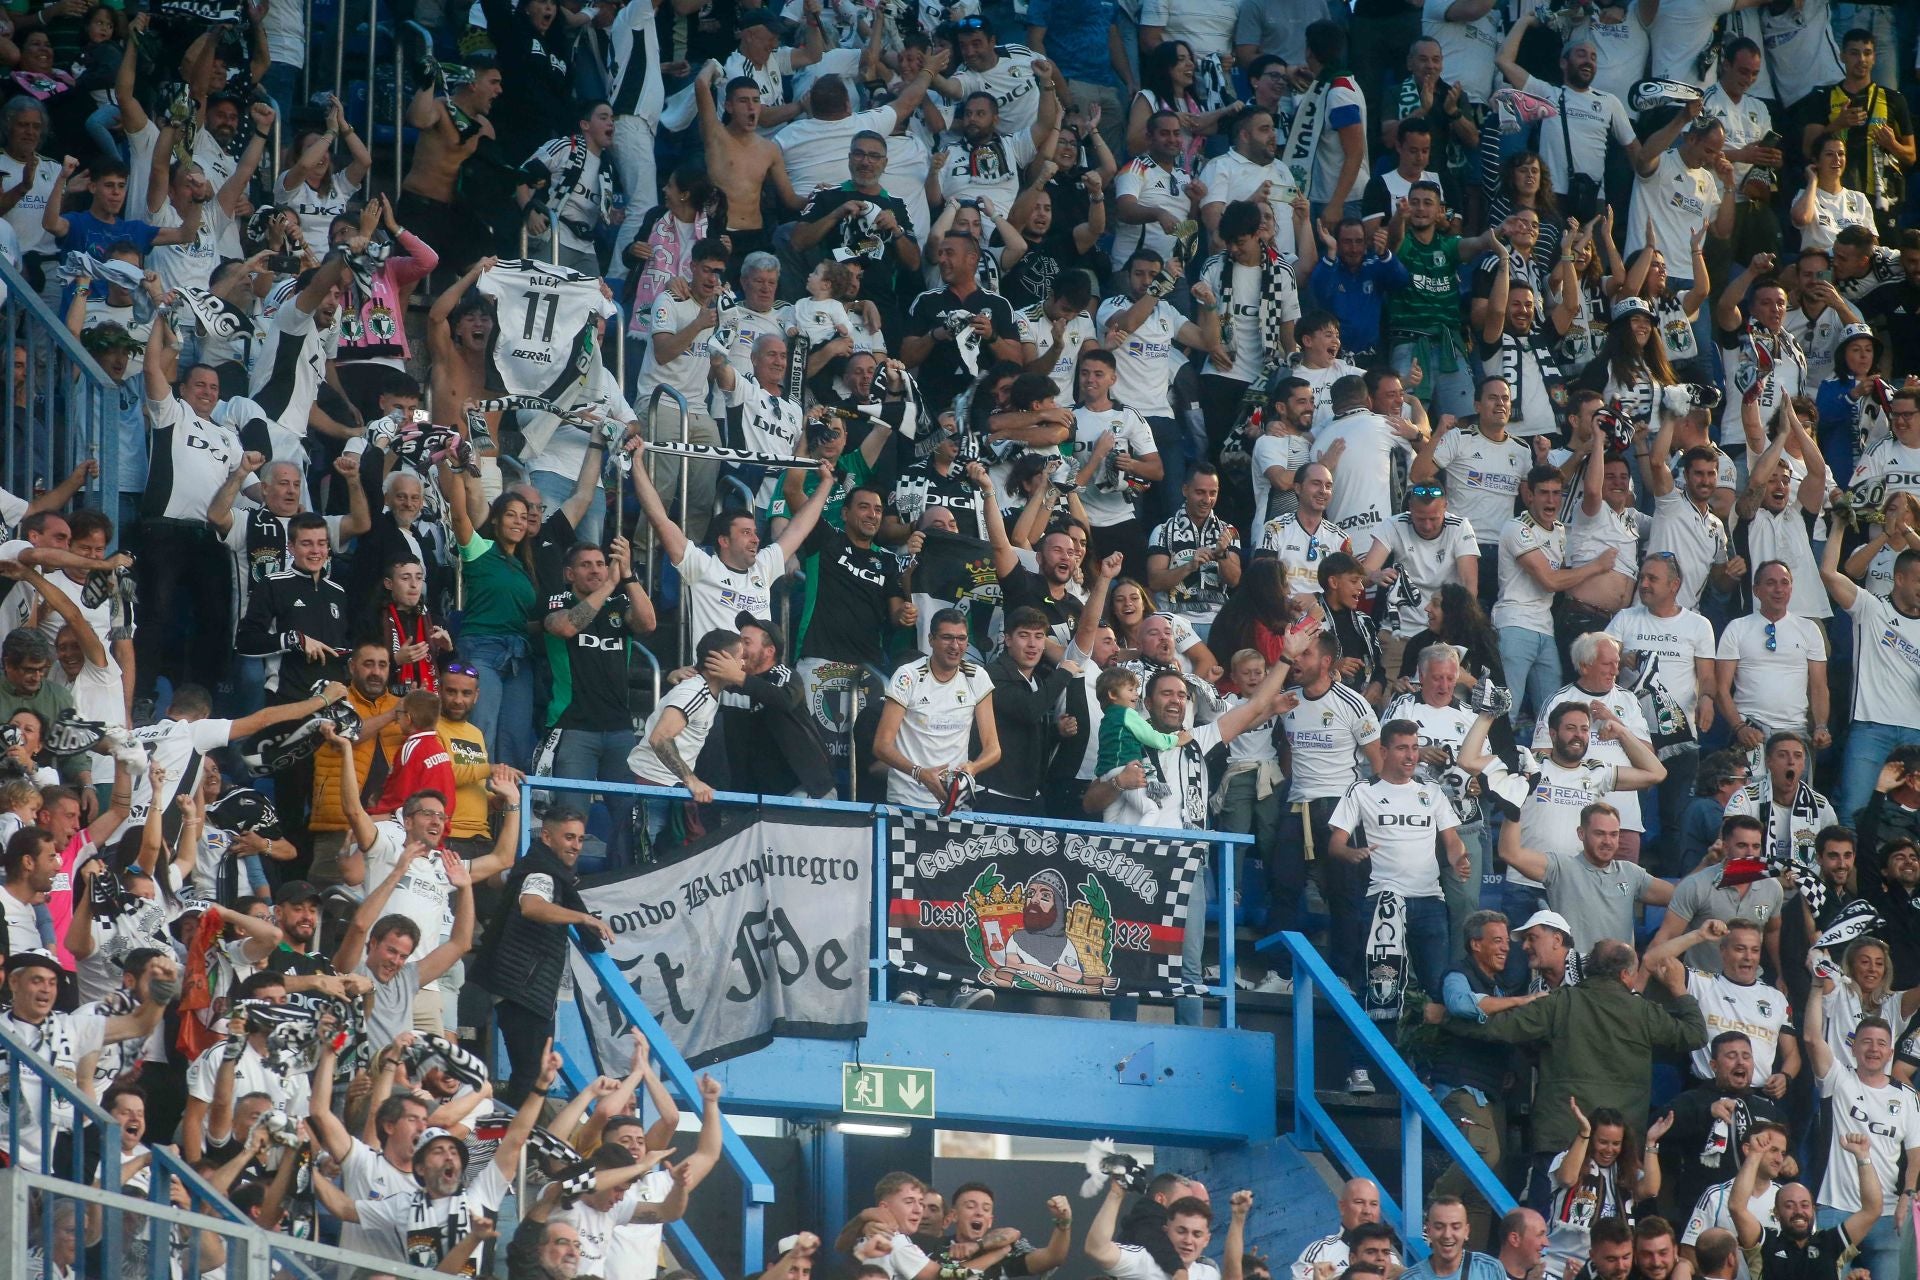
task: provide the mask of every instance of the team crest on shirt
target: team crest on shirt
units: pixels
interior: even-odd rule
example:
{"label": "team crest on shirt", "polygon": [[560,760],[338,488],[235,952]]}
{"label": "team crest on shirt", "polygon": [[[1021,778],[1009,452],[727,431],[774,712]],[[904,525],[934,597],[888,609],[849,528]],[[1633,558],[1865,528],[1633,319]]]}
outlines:
{"label": "team crest on shirt", "polygon": [[1323,710],[1322,714],[1323,726],[1330,727],[1334,724],[1334,714],[1329,710]]}
{"label": "team crest on shirt", "polygon": [[1417,802],[1423,807],[1430,807],[1431,803],[1431,799],[1425,791],[1421,791],[1417,793]]}
{"label": "team crest on shirt", "polygon": [[1763,1017],[1771,1017],[1771,1008],[1770,1001],[1764,1000],[1760,1000],[1756,1002],[1757,1012]]}

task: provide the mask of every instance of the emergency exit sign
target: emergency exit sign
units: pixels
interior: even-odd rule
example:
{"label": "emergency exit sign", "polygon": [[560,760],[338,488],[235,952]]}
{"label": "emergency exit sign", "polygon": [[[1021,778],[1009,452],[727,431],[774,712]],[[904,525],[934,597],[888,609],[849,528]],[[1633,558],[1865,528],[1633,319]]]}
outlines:
{"label": "emergency exit sign", "polygon": [[887,1116],[926,1120],[935,1119],[935,1070],[930,1068],[843,1063],[843,1112],[849,1115]]}

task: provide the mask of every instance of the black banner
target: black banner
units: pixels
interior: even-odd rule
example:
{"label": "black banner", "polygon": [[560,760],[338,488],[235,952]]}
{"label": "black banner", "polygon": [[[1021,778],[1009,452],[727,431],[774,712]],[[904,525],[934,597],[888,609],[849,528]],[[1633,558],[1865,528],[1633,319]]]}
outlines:
{"label": "black banner", "polygon": [[1180,980],[1180,960],[1193,884],[1206,854],[1205,844],[1125,835],[1101,836],[908,815],[890,823],[889,959],[896,969],[937,979],[1053,994],[1167,996],[1197,993]]}

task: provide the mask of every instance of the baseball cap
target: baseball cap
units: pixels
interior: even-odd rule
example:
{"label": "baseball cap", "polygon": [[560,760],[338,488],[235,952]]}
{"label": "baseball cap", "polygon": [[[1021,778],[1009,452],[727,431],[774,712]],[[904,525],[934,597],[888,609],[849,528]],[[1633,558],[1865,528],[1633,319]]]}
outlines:
{"label": "baseball cap", "polygon": [[1573,930],[1565,917],[1555,911],[1543,909],[1534,913],[1514,932],[1522,933],[1537,927],[1552,927],[1571,937]]}
{"label": "baseball cap", "polygon": [[1647,302],[1639,297],[1630,296],[1618,299],[1614,304],[1611,313],[1611,320],[1618,321],[1636,314],[1653,318],[1653,311]]}
{"label": "baseball cap", "polygon": [[765,26],[778,35],[784,35],[790,28],[790,24],[773,9],[764,7],[755,7],[742,10],[736,15],[735,26],[736,31],[743,31],[754,26]]}
{"label": "baseball cap", "polygon": [[57,974],[62,973],[63,969],[58,960],[50,951],[38,948],[29,948],[12,953],[7,959],[6,970],[8,976],[36,967],[47,969]]}
{"label": "baseball cap", "polygon": [[317,899],[321,896],[318,890],[312,883],[302,880],[285,883],[275,894],[274,902],[279,905],[292,905]]}
{"label": "baseball cap", "polygon": [[785,640],[781,629],[773,622],[755,617],[750,611],[743,610],[736,614],[735,631],[744,632],[746,628],[753,627],[763,632],[776,653],[785,653]]}

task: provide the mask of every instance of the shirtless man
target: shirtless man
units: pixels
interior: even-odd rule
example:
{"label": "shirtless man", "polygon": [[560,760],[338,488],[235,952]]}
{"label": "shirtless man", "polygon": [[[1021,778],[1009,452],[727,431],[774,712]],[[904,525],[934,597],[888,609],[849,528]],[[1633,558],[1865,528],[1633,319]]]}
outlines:
{"label": "shirtless man", "polygon": [[739,266],[748,254],[771,247],[771,233],[762,223],[761,190],[769,185],[787,209],[798,213],[805,201],[793,190],[779,145],[757,133],[761,109],[759,86],[750,78],[738,77],[726,85],[724,118],[714,105],[713,86],[721,74],[718,67],[710,64],[695,82],[695,96],[710,178],[727,194],[729,226],[725,232],[731,247],[730,274],[737,278]]}
{"label": "shirtless man", "polygon": [[430,244],[440,247],[453,266],[460,266],[451,247],[480,244],[470,209],[464,213],[455,205],[461,168],[495,132],[488,113],[503,89],[501,73],[494,65],[476,68],[472,79],[443,100],[435,96],[433,83],[422,86],[408,106],[407,122],[420,131],[413,162],[406,175],[396,214]]}
{"label": "shirtless man", "polygon": [[[432,415],[434,424],[454,426],[467,435],[463,406],[471,400],[488,398],[494,391],[489,385],[491,367],[487,352],[495,327],[494,315],[484,303],[464,301],[480,275],[498,263],[496,258],[486,256],[475,263],[433,302],[426,327],[431,366]],[[489,498],[498,492],[499,474],[497,460],[498,412],[486,415],[493,441],[476,446],[481,462],[483,483],[489,488]]]}

